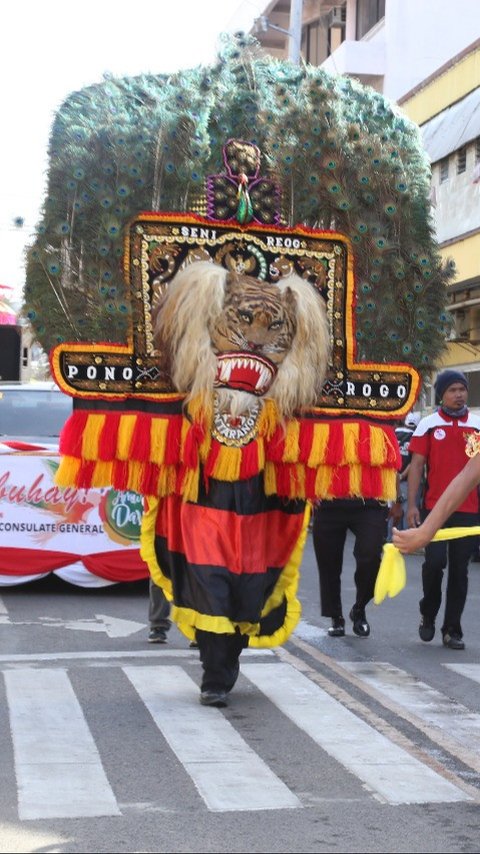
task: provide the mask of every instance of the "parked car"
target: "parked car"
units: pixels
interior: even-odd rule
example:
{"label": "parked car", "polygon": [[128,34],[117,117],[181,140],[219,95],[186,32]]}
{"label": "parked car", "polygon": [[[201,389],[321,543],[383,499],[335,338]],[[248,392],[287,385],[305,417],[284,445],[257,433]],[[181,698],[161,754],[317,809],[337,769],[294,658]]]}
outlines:
{"label": "parked car", "polygon": [[19,443],[37,445],[48,448],[57,447],[59,435],[65,422],[70,415],[73,407],[72,398],[64,393],[52,382],[0,383],[0,444]]}

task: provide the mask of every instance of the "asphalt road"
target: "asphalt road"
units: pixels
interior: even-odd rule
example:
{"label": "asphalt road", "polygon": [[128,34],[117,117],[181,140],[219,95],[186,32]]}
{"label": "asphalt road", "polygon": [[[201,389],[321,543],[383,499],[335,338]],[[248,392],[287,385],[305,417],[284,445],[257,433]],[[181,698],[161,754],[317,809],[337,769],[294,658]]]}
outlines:
{"label": "asphalt road", "polygon": [[[320,617],[317,575],[310,536],[304,554],[300,587],[303,618],[286,647],[242,655],[240,678],[226,709],[205,709],[198,704],[199,656],[173,626],[165,647],[147,643],[147,582],[92,590],[73,587],[53,577],[33,584],[0,589],[0,851],[65,852],[479,852],[480,748],[479,682],[480,678],[480,564],[471,564],[469,596],[464,616],[465,652],[445,649],[438,634],[430,645],[418,639],[421,556],[407,557],[407,586],[398,596],[366,609],[372,632],[368,639],[355,638],[347,619],[347,637],[332,639],[325,634],[330,621]],[[342,590],[346,615],[354,599],[352,542],[347,542]]]}

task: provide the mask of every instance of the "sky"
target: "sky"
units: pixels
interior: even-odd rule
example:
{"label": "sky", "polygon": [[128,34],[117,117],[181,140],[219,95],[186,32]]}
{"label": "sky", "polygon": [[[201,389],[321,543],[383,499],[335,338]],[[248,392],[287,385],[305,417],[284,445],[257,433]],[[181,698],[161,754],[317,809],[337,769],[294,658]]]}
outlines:
{"label": "sky", "polygon": [[[54,116],[63,101],[71,92],[101,81],[105,72],[117,76],[132,76],[142,73],[164,73],[210,63],[215,59],[218,36],[221,32],[248,31],[266,6],[266,0],[157,0],[149,3],[121,0],[83,0],[75,5],[63,0],[15,0],[2,5],[2,43],[0,51],[0,107],[1,111],[0,156],[0,285],[11,287],[12,291],[0,290],[0,295],[8,295],[18,309],[24,282],[24,247],[32,241],[46,187],[48,140]],[[14,224],[19,217],[25,221],[21,229]]]}

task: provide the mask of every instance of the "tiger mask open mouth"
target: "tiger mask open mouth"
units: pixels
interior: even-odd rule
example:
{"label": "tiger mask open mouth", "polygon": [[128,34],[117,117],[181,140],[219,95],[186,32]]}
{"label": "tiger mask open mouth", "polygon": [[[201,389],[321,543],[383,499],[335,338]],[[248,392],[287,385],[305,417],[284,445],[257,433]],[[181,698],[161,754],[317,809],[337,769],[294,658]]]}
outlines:
{"label": "tiger mask open mouth", "polygon": [[268,391],[277,373],[277,367],[269,360],[246,351],[224,353],[217,355],[217,372],[214,384],[214,388],[227,388],[235,390],[245,391],[257,396],[262,396]]}

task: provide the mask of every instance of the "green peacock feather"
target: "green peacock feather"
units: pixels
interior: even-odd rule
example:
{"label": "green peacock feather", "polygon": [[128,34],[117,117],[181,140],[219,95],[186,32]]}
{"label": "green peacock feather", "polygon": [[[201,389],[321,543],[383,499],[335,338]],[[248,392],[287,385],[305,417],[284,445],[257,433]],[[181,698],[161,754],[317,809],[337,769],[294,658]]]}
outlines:
{"label": "green peacock feather", "polygon": [[[443,264],[435,241],[429,205],[430,170],[417,127],[379,93],[350,79],[333,76],[318,67],[293,65],[261,54],[258,43],[251,36],[224,36],[217,60],[211,67],[200,67],[170,75],[146,75],[130,78],[106,77],[103,82],[71,94],[56,114],[50,138],[47,194],[34,243],[27,249],[27,273],[22,314],[29,319],[39,342],[47,350],[62,340],[125,342],[131,309],[126,299],[122,265],[124,227],[133,216],[144,210],[201,211],[204,178],[222,170],[222,148],[229,137],[255,142],[262,152],[262,173],[282,185],[283,222],[340,231],[351,239],[354,251],[357,287],[356,328],[358,357],[378,361],[408,361],[424,375],[429,374],[443,351],[450,321],[445,310],[447,285],[453,274],[452,265]],[[251,215],[249,194],[238,197],[240,213],[246,222]]]}

